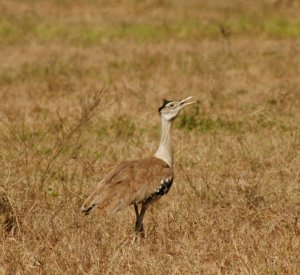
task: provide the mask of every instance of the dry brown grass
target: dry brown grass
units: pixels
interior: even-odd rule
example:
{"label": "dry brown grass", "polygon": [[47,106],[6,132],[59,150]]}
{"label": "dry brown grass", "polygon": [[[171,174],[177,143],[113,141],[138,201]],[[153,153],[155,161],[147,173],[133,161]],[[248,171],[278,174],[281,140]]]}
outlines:
{"label": "dry brown grass", "polygon": [[[300,274],[299,256],[300,128],[300,48],[299,1],[214,1],[65,1],[2,1],[0,12],[0,224],[0,274],[285,274]],[[146,215],[145,222],[147,237],[143,242],[133,240],[134,211],[129,207],[114,217],[82,216],[79,207],[91,188],[116,164],[122,160],[151,156],[159,143],[159,119],[157,110],[162,98],[180,98],[193,94],[199,101],[199,105],[181,114],[174,125],[175,165],[175,182],[169,194],[158,202]]]}

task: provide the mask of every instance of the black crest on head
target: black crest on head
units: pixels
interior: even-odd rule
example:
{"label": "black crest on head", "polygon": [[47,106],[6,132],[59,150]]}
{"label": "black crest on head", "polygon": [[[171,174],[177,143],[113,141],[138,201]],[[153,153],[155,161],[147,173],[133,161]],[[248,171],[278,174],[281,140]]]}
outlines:
{"label": "black crest on head", "polygon": [[171,101],[164,99],[163,100],[163,105],[158,109],[159,111],[160,112],[167,104],[171,102]]}

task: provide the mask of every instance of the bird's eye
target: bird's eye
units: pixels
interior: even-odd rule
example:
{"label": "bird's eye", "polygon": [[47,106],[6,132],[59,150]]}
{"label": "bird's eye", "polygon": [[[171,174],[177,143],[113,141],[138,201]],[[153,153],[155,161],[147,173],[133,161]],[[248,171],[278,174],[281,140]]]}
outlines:
{"label": "bird's eye", "polygon": [[169,106],[169,107],[173,108],[175,106],[172,102]]}

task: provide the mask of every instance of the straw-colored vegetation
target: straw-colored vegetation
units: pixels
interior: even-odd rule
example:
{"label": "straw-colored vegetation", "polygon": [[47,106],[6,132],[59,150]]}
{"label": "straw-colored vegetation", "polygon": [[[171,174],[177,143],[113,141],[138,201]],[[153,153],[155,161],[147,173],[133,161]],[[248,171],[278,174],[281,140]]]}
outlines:
{"label": "straw-colored vegetation", "polygon": [[[57,1],[15,1],[5,0],[0,2],[0,264],[0,274],[299,274],[300,135],[300,2],[295,0],[259,1],[199,1],[195,0],[99,1]],[[122,160],[147,157],[155,151],[159,138],[159,118],[157,110],[163,98],[177,99],[194,95],[200,104],[182,113],[174,125],[175,167],[175,182],[170,192],[147,213],[145,218],[146,238],[142,241],[133,239],[134,213],[132,206],[114,216],[102,217],[96,215],[85,217],[78,210],[91,189],[109,170]]]}

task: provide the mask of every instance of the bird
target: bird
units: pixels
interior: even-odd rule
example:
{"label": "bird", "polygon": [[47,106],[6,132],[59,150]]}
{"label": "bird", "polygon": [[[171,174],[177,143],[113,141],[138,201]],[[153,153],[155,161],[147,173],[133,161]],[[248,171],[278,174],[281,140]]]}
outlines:
{"label": "bird", "polygon": [[134,232],[145,238],[145,233],[143,224],[143,220],[145,213],[149,206],[168,193],[172,185],[174,177],[173,164],[172,131],[172,124],[182,109],[197,102],[191,101],[192,97],[190,96],[184,99],[171,101],[164,100],[162,106],[158,109],[161,120],[161,134],[159,147],[153,156],[147,158],[122,162],[105,177],[101,180],[84,202],[81,208],[82,212],[87,215],[97,210],[100,215],[113,215],[118,211],[133,204],[136,217],[135,227]]}

